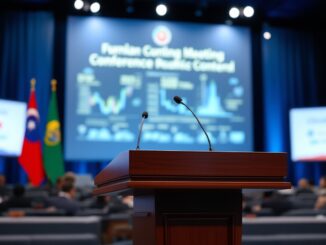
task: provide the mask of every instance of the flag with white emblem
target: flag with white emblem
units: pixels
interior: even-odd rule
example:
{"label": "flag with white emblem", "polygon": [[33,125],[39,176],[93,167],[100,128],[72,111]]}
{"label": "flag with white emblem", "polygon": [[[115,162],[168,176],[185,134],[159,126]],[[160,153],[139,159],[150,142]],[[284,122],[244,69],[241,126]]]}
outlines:
{"label": "flag with white emblem", "polygon": [[35,92],[35,79],[31,79],[31,88],[27,111],[26,127],[25,134],[22,151],[20,156],[18,159],[19,162],[28,176],[30,182],[35,186],[39,186],[44,179],[45,175],[43,166],[42,153],[41,141],[40,134],[40,118],[38,110]]}

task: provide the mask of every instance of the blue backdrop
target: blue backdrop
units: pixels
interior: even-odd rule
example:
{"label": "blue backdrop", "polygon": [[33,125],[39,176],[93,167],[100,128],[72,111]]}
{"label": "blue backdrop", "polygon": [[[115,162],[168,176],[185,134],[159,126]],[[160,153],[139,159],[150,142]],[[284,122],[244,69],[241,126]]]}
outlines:
{"label": "blue backdrop", "polygon": [[[322,61],[316,55],[319,43],[316,42],[316,35],[312,32],[300,31],[293,29],[289,29],[270,27],[263,31],[268,31],[273,35],[270,40],[263,40],[262,48],[263,58],[263,78],[264,120],[265,150],[273,152],[290,152],[289,127],[289,109],[296,107],[300,107],[319,106],[318,89],[318,84],[323,79],[317,76],[317,63]],[[305,177],[317,184],[320,178],[325,172],[325,163],[294,163],[289,160],[289,172],[288,179],[296,184],[300,178]]]}
{"label": "blue backdrop", "polygon": [[[40,129],[44,132],[45,123],[42,119],[46,118],[46,113],[50,89],[50,81],[52,77],[53,37],[54,39],[54,22],[52,14],[41,12],[37,13],[23,12],[16,13],[12,12],[1,14],[1,20],[0,25],[1,30],[0,34],[2,40],[0,50],[1,50],[0,83],[0,98],[23,101],[28,101],[30,86],[30,79],[35,78],[37,82],[36,84],[37,98],[42,124]],[[16,158],[2,159],[0,170],[6,173],[7,179],[11,182],[26,182],[26,176],[18,164]]]}
{"label": "blue backdrop", "polygon": [[[319,106],[326,101],[320,97],[326,97],[324,92],[320,90],[321,82],[325,77],[325,73],[317,73],[316,68],[320,66],[320,62],[324,57],[316,52],[321,45],[326,43],[316,41],[314,32],[307,32],[270,27],[269,30],[272,34],[272,39],[268,41],[262,39],[263,89],[263,115],[254,115],[263,118],[264,124],[257,126],[256,130],[262,130],[265,136],[264,151],[282,151],[289,152],[289,124],[288,114],[290,107]],[[40,12],[9,12],[0,14],[0,48],[1,52],[0,65],[0,98],[23,101],[27,101],[29,93],[29,82],[31,78],[35,77],[37,81],[37,97],[41,118],[43,119],[42,130],[44,132],[45,121],[50,91],[50,81],[53,76],[53,69],[62,70],[52,66],[57,55],[65,56],[64,54],[53,53],[55,36],[57,25],[56,21],[52,13]],[[289,179],[295,184],[300,177],[306,177],[312,180],[317,184],[320,176],[326,173],[326,165],[321,163],[293,163],[289,160]],[[0,158],[0,173],[4,173],[7,177],[9,182],[14,183],[18,182],[26,183],[26,177],[18,163],[16,158]],[[66,170],[71,170],[77,173],[90,173],[94,175],[107,164],[106,163],[66,162]],[[59,81],[59,86],[63,86],[63,81]],[[64,53],[64,47],[60,48]]]}

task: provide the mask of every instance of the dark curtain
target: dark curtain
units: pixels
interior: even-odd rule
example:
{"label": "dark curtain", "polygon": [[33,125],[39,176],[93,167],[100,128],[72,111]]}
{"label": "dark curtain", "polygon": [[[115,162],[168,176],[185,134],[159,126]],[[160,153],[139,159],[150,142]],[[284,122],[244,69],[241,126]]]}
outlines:
{"label": "dark curtain", "polygon": [[[43,136],[45,127],[47,110],[50,90],[50,81],[52,77],[53,42],[54,38],[54,19],[52,13],[42,12],[4,12],[0,14],[0,39],[1,60],[0,67],[0,98],[27,102],[29,97],[30,79],[36,78],[36,93],[39,111],[41,119],[41,131]],[[17,158],[2,158],[0,161],[0,171],[5,173],[9,182],[17,182],[26,183],[26,176],[17,162]]]}
{"label": "dark curtain", "polygon": [[321,63],[325,63],[318,55],[320,44],[317,32],[313,31],[299,31],[295,29],[285,29],[274,27],[269,27],[265,29],[272,34],[271,40],[262,40],[263,80],[264,120],[265,150],[273,152],[289,152],[289,174],[288,178],[294,185],[302,177],[307,178],[317,184],[321,175],[325,174],[325,163],[293,163],[290,158],[289,109],[296,107],[303,107],[322,106],[319,96],[325,96],[326,90],[323,95],[319,91],[322,78],[318,74],[317,69]]}
{"label": "dark curtain", "polygon": [[[64,59],[65,39],[64,33],[65,23],[62,24],[62,20],[57,20],[52,12],[0,12],[0,49],[1,53],[0,64],[0,98],[28,102],[30,83],[31,78],[35,78],[37,82],[36,87],[36,93],[39,111],[41,119],[41,134],[44,135],[50,91],[50,80],[53,78],[62,78],[58,82],[58,98],[63,100],[63,96],[64,86],[63,82],[64,63],[56,61]],[[0,174],[5,174],[9,183],[27,183],[27,177],[18,162],[16,157],[0,157]],[[65,170],[74,172],[80,174],[90,174],[94,176],[102,169],[106,166],[107,162],[101,162],[91,163],[83,161],[81,162],[65,162]],[[59,101],[59,109],[61,116],[63,113],[63,101]],[[62,36],[54,36],[58,34]],[[56,65],[61,67],[54,67]],[[55,70],[60,72],[54,72]]]}

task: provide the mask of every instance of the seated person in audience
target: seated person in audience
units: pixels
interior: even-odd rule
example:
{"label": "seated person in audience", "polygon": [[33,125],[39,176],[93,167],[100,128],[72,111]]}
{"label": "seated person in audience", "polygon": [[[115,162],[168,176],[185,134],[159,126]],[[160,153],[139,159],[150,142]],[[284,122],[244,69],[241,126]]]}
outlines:
{"label": "seated person in audience", "polygon": [[123,196],[111,196],[109,204],[109,213],[119,213],[128,212],[133,206],[133,197],[129,195],[127,196],[121,197]]}
{"label": "seated person in audience", "polygon": [[70,171],[68,172],[66,172],[63,177],[63,183],[68,183],[66,182],[73,184],[75,187],[76,181],[76,177],[75,173],[74,173]]}
{"label": "seated person in audience", "polygon": [[122,203],[126,205],[130,208],[133,208],[133,202],[134,200],[132,195],[126,195],[128,196],[124,196],[122,199]]}
{"label": "seated person in audience", "polygon": [[32,203],[30,198],[25,197],[25,187],[19,184],[15,186],[13,190],[13,195],[7,200],[0,204],[0,211],[6,211],[11,208],[30,208]]}
{"label": "seated person in audience", "polygon": [[64,182],[64,180],[62,176],[59,176],[56,181],[55,185],[51,187],[50,192],[49,191],[50,196],[57,196],[62,189]]}
{"label": "seated person in audience", "polygon": [[133,206],[133,196],[130,195],[126,196],[104,195],[106,196],[97,196],[96,199],[92,199],[91,203],[86,207],[93,209],[98,209],[102,210],[103,213],[122,213],[131,210]]}
{"label": "seated person in audience", "polygon": [[107,195],[103,196],[96,196],[96,199],[92,199],[92,201],[90,205],[89,204],[89,208],[95,209],[99,209],[103,211],[103,213],[105,213],[109,212],[109,205],[111,198],[111,196]]}
{"label": "seated person in audience", "polygon": [[6,185],[6,177],[4,175],[0,175],[0,203],[1,203],[6,200],[9,196],[10,195],[10,191],[8,187]]}
{"label": "seated person in audience", "polygon": [[322,195],[319,195],[315,204],[315,209],[317,210],[326,209],[326,194]]}
{"label": "seated person in audience", "polygon": [[298,182],[298,186],[295,192],[296,195],[307,194],[314,194],[314,192],[312,188],[312,187],[307,179],[303,178],[301,178]]}
{"label": "seated person in audience", "polygon": [[63,184],[68,183],[70,183],[75,186],[76,190],[76,193],[75,200],[82,201],[88,197],[90,197],[93,195],[89,195],[84,198],[84,194],[82,189],[76,186],[77,178],[75,173],[71,171],[67,172],[66,172],[63,177]]}
{"label": "seated person in audience", "polygon": [[58,194],[58,196],[54,197],[50,197],[48,201],[49,202],[49,206],[55,207],[57,209],[65,210],[67,215],[72,215],[76,214],[76,212],[80,211],[81,207],[79,203],[75,200],[76,190],[75,186],[70,182],[68,182],[63,185],[62,189]]}
{"label": "seated person in audience", "polygon": [[263,209],[261,208],[266,208],[271,209],[273,215],[281,215],[285,212],[288,211],[293,208],[293,205],[287,198],[280,194],[275,191],[268,191],[263,193],[263,199],[260,205],[256,205],[253,209],[254,212],[258,213]]}
{"label": "seated person in audience", "polygon": [[63,177],[59,176],[56,181],[55,188],[56,190],[60,191],[62,189],[64,182],[64,181]]}
{"label": "seated person in audience", "polygon": [[250,205],[250,198],[247,196],[243,194],[242,195],[242,215],[245,216],[250,216],[254,215],[252,210],[252,206],[254,205]]}
{"label": "seated person in audience", "polygon": [[322,176],[319,181],[318,194],[318,195],[322,195],[326,194],[326,176]]}

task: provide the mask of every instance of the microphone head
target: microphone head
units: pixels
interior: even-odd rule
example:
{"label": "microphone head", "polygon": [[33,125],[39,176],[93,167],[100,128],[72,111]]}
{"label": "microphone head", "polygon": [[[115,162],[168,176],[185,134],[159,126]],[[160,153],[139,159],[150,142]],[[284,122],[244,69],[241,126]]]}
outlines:
{"label": "microphone head", "polygon": [[181,98],[178,96],[174,96],[174,101],[178,104],[180,104],[182,102],[182,98]]}
{"label": "microphone head", "polygon": [[142,117],[146,119],[147,117],[148,119],[148,112],[145,111],[142,113]]}

